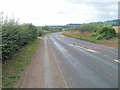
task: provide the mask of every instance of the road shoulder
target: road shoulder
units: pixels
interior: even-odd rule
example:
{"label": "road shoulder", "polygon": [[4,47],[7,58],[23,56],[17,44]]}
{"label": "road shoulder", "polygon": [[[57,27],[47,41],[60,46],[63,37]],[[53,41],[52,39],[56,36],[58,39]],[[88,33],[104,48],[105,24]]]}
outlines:
{"label": "road shoulder", "polygon": [[23,76],[18,87],[23,88],[67,88],[67,85],[65,79],[64,81],[64,76],[63,76],[61,71],[58,65],[60,64],[57,62],[57,58],[56,58],[54,53],[52,49],[51,48],[50,43],[49,45],[48,41],[46,37],[41,41],[41,44],[40,44],[36,53],[33,58],[31,65],[29,66],[28,67],[24,74],[23,75]]}

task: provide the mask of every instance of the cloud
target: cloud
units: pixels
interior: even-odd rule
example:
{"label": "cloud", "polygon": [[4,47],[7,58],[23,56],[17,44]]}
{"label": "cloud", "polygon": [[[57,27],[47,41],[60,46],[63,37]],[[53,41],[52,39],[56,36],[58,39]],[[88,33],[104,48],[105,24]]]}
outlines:
{"label": "cloud", "polygon": [[95,2],[91,3],[86,3],[87,5],[92,6],[99,12],[98,16],[102,18],[101,19],[105,20],[114,19],[118,17],[118,3],[116,2],[108,2],[106,3],[102,2],[96,3],[98,2]]}
{"label": "cloud", "polygon": [[93,2],[91,3],[95,2],[99,2],[97,3],[102,2],[106,3],[109,2],[119,2],[119,0],[66,0],[67,2],[72,3],[76,3],[76,4],[84,2],[87,3]]}
{"label": "cloud", "polygon": [[[102,21],[106,20],[113,19],[117,18],[118,12],[117,0],[108,0],[110,1],[103,0],[97,1],[99,0],[91,0],[89,3],[88,0],[1,0],[0,7],[2,12],[3,10],[4,14],[8,14],[9,17],[13,16],[16,18],[20,18],[20,22],[25,23],[32,23],[36,25],[62,25],[70,23],[82,23],[96,21]],[[107,2],[102,2],[105,1]]]}

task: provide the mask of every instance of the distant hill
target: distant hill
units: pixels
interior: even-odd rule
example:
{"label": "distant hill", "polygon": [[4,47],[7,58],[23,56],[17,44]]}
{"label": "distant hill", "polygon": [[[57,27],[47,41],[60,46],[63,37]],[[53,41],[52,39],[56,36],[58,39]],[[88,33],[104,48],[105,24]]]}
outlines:
{"label": "distant hill", "polygon": [[72,24],[62,25],[51,25],[48,27],[54,27],[63,28],[67,28],[79,25],[82,25],[80,24],[74,24],[70,23]]}
{"label": "distant hill", "polygon": [[[120,19],[113,19],[115,20],[104,21],[96,22],[86,23],[80,24],[72,23],[65,25],[48,25],[49,27],[53,27],[56,28],[54,27],[61,28],[67,28],[76,26],[86,24],[103,24],[107,25],[118,26],[118,22],[120,22]],[[39,26],[37,27],[41,27],[43,26]]]}
{"label": "distant hill", "polygon": [[120,22],[120,19],[114,19],[116,20],[112,20],[101,22],[93,22],[88,24],[103,24],[107,25],[118,26],[118,22]]}
{"label": "distant hill", "polygon": [[107,25],[118,26],[118,22],[120,22],[120,19],[116,19],[112,20],[105,21],[95,22],[88,23],[78,24],[69,24],[62,26],[68,28],[69,27],[73,27],[78,25],[89,24],[103,24]]}

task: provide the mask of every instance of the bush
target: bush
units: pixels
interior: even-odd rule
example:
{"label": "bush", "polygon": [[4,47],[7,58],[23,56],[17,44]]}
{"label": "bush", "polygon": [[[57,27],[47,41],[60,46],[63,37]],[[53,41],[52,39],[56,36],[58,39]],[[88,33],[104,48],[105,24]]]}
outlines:
{"label": "bush", "polygon": [[93,37],[97,40],[101,40],[104,39],[102,40],[107,39],[117,36],[116,35],[115,29],[111,26],[105,26],[105,25],[99,28],[96,28],[94,31],[93,35],[91,36]]}
{"label": "bush", "polygon": [[38,35],[37,31],[37,27],[33,26],[35,25],[29,24],[24,24],[20,25],[12,21],[9,21],[3,24],[2,37],[2,59],[4,60],[9,58],[21,47],[36,39],[37,37],[37,33]]}

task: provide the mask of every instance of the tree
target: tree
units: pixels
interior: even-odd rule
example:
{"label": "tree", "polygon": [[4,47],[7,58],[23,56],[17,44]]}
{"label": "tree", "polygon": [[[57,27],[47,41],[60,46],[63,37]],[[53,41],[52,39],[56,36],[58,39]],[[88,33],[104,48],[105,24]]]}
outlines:
{"label": "tree", "polygon": [[43,30],[49,30],[49,27],[47,26],[42,27]]}

